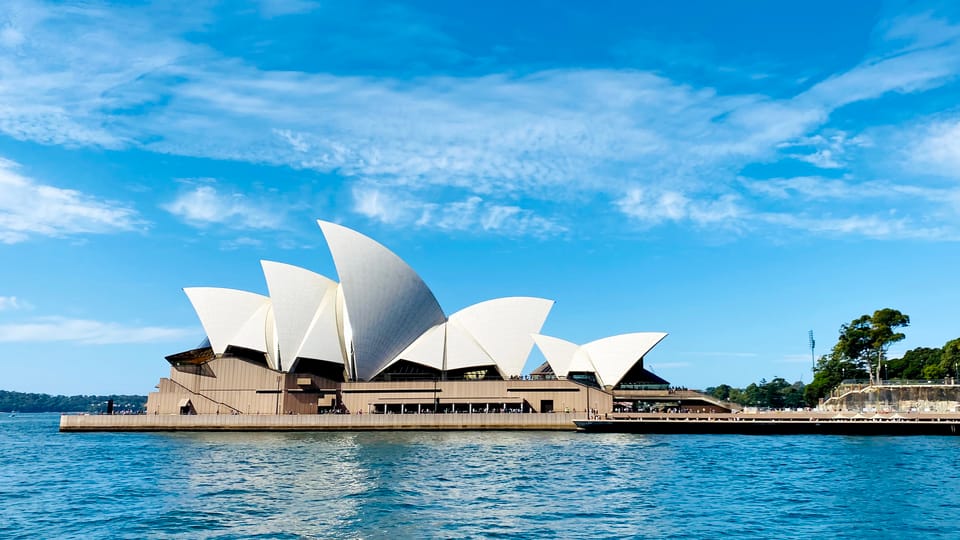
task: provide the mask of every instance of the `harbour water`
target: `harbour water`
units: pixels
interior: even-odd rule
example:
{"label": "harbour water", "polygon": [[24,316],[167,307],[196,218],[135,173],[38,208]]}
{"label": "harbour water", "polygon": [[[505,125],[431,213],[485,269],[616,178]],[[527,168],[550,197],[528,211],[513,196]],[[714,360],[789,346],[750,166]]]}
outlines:
{"label": "harbour water", "polygon": [[960,437],[881,437],[597,434],[566,432],[143,433],[58,433],[58,415],[0,415],[0,538],[721,538],[960,538]]}

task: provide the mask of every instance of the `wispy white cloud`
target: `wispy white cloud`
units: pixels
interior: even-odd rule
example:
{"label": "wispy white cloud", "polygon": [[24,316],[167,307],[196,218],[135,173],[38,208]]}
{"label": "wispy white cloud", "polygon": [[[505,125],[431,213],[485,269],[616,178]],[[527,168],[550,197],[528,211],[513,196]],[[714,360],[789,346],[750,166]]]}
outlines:
{"label": "wispy white cloud", "polygon": [[20,174],[15,163],[0,158],[0,243],[11,244],[21,242],[36,236],[59,237],[89,233],[104,233],[142,229],[147,225],[133,209],[121,203],[99,199],[75,190],[65,189],[43,184]]}
{"label": "wispy white cloud", "polygon": [[762,180],[741,178],[741,182],[748,193],[756,194],[771,199],[786,199],[797,197],[805,201],[822,200],[851,200],[868,201],[872,199],[898,200],[913,199],[929,202],[951,203],[960,200],[960,187],[940,187],[909,185],[875,180],[857,182],[849,174],[842,178],[828,178],[817,176],[805,176],[786,178],[771,178]]}
{"label": "wispy white cloud", "polygon": [[196,335],[197,329],[147,326],[134,326],[102,321],[56,317],[45,317],[26,322],[0,324],[0,342],[72,342],[82,344],[116,344],[162,342],[173,341]]}
{"label": "wispy white cloud", "polygon": [[877,29],[883,38],[883,43],[888,44],[890,54],[901,54],[912,51],[934,48],[946,45],[955,44],[960,34],[960,27],[945,19],[936,16],[930,11],[898,15],[889,20],[880,22]]}
{"label": "wispy white cloud", "polygon": [[[536,231],[556,224],[567,209],[586,199],[611,200],[624,217],[645,228],[664,223],[725,226],[735,232],[751,213],[739,177],[744,165],[791,156],[825,169],[843,169],[848,163],[847,151],[861,138],[821,131],[838,108],[895,93],[916,93],[948,83],[960,72],[960,28],[926,15],[886,22],[879,37],[883,46],[851,69],[831,76],[792,97],[778,98],[757,94],[720,94],[711,87],[697,87],[644,71],[576,68],[464,77],[429,76],[407,79],[264,70],[181,37],[205,23],[132,7],[110,10],[84,5],[62,10],[24,2],[26,16],[7,24],[20,55],[0,60],[0,122],[0,131],[12,137],[52,144],[91,145],[110,148],[138,147],[157,152],[283,165],[337,175],[367,194],[356,198],[355,211],[383,223],[415,224],[452,230]],[[257,206],[205,187],[186,193],[165,207],[191,223],[255,225],[230,208]],[[955,154],[948,131],[930,143],[931,159],[949,165]],[[283,14],[313,9],[313,2],[273,0],[262,5],[265,13]],[[400,206],[386,209],[366,187],[375,184],[378,197],[400,198]],[[205,211],[216,205],[233,219],[212,218]],[[804,208],[780,209],[802,221]],[[857,235],[864,228],[838,227]],[[906,227],[920,220],[901,220]]]}
{"label": "wispy white cloud", "polygon": [[845,180],[812,176],[804,176],[788,178],[774,178],[759,180],[755,179],[741,178],[741,181],[748,192],[772,199],[786,199],[796,196],[809,200],[822,199],[846,199],[855,196],[862,196],[862,192],[858,195],[856,187]]}
{"label": "wispy white cloud", "polygon": [[0,27],[0,47],[11,49],[16,47],[24,41],[24,35],[18,30],[9,26]]}
{"label": "wispy white cloud", "polygon": [[691,222],[699,226],[718,224],[729,226],[736,226],[746,213],[738,204],[737,196],[730,194],[721,196],[714,200],[693,200],[683,193],[675,191],[654,191],[641,187],[635,187],[628,190],[624,196],[614,202],[621,212],[643,224],[652,226],[666,221],[679,222]]}
{"label": "wispy white cloud", "polygon": [[911,139],[907,149],[906,159],[908,166],[916,170],[932,173],[960,180],[960,118],[951,118],[947,119],[936,119],[912,129],[907,135]]}
{"label": "wispy white cloud", "polygon": [[938,224],[928,224],[909,218],[903,218],[892,215],[858,215],[838,217],[770,213],[758,215],[757,219],[772,225],[776,225],[790,229],[833,236],[854,236],[880,240],[938,240],[955,241],[960,240],[960,234],[955,228]]}
{"label": "wispy white cloud", "polygon": [[533,211],[516,206],[485,202],[480,196],[471,196],[463,200],[440,203],[422,200],[409,196],[403,196],[367,186],[353,189],[354,212],[384,224],[422,227],[453,231],[481,231],[512,236],[551,236],[565,232],[567,228],[558,222],[536,215]]}
{"label": "wispy white cloud", "polygon": [[802,137],[796,140],[781,143],[778,147],[784,151],[787,156],[803,161],[822,169],[837,169],[844,168],[847,164],[847,155],[850,149],[868,146],[872,143],[863,136],[849,137],[847,133],[840,131],[835,131],[827,134],[819,133],[809,137]]}
{"label": "wispy white cloud", "polygon": [[[960,241],[960,222],[956,219],[960,208],[960,187],[933,187],[897,184],[886,181],[855,182],[852,178],[807,177],[758,179],[740,178],[745,197],[728,196],[715,200],[696,200],[676,192],[647,192],[640,188],[634,188],[616,202],[619,210],[646,227],[666,222],[682,223],[772,234],[786,230],[834,237],[849,236],[881,240]],[[925,209],[918,215],[905,215],[896,210],[897,205]],[[845,211],[839,216],[828,211],[816,212],[805,209],[810,207],[841,208]],[[799,210],[789,211],[771,210],[783,200]]]}
{"label": "wispy white cloud", "polygon": [[16,296],[0,296],[0,311],[11,310],[17,310],[24,306],[21,301],[20,302]]}
{"label": "wispy white cloud", "polygon": [[107,148],[121,148],[136,144],[136,138],[152,135],[115,121],[114,114],[128,114],[133,106],[148,106],[164,97],[159,78],[175,76],[177,59],[190,49],[195,55],[203,52],[178,37],[167,34],[167,29],[184,29],[186,24],[197,23],[186,14],[155,9],[145,14],[132,7],[85,5],[50,5],[24,0],[13,0],[4,5],[6,45],[16,47],[16,53],[0,56],[0,131],[16,139],[71,146],[91,145]]}
{"label": "wispy white cloud", "polygon": [[220,193],[213,185],[200,185],[178,195],[175,199],[163,205],[162,208],[186,222],[193,225],[203,227],[214,225],[225,226],[232,229],[278,229],[283,227],[283,212],[266,203],[254,201],[241,193]]}

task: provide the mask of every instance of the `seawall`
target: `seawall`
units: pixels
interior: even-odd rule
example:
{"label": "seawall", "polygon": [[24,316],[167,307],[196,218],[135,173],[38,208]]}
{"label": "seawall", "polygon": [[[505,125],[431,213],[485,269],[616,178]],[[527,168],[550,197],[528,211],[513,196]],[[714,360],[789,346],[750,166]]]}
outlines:
{"label": "seawall", "polygon": [[827,435],[960,435],[960,413],[862,414],[841,414],[809,411],[805,412],[764,412],[753,414],[656,414],[612,415],[603,419],[575,419],[575,423],[582,431],[603,432],[666,434],[714,434],[781,435],[816,434]]}
{"label": "seawall", "polygon": [[147,432],[170,431],[365,431],[388,430],[561,430],[572,431],[576,429],[573,419],[585,415],[572,413],[481,413],[467,414],[454,413],[446,414],[288,415],[61,415],[60,432]]}

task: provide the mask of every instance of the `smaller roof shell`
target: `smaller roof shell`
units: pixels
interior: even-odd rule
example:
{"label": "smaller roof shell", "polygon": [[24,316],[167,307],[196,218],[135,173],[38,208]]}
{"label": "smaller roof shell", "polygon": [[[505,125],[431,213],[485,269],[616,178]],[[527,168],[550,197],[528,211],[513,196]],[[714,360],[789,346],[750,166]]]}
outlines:
{"label": "smaller roof shell", "polygon": [[504,378],[520,375],[528,358],[533,345],[531,335],[540,331],[554,302],[547,299],[531,297],[506,297],[486,301],[472,305],[450,316],[449,320],[465,329],[493,362]]}
{"label": "smaller roof shell", "polygon": [[533,336],[537,345],[543,353],[557,377],[566,377],[571,372],[593,372],[602,386],[616,386],[635,364],[668,335],[661,332],[644,332],[616,335],[600,339],[581,346],[555,337],[540,335]]}
{"label": "smaller roof shell", "polygon": [[595,367],[601,385],[608,386],[615,386],[634,365],[668,334],[660,332],[643,332],[617,335],[601,339],[585,344],[581,348],[588,356]]}
{"label": "smaller roof shell", "polygon": [[297,266],[271,261],[260,261],[270,294],[277,326],[280,364],[283,371],[293,371],[299,358],[309,358],[344,363],[340,343],[340,333],[336,318],[337,283],[321,275]]}
{"label": "smaller roof shell", "polygon": [[[580,350],[579,345],[562,339],[550,336],[536,334],[532,336],[536,344],[543,354],[554,374],[558,377],[566,378],[571,369],[574,358]],[[588,371],[596,371],[591,365]]]}
{"label": "smaller roof shell", "polygon": [[422,335],[395,358],[387,367],[401,360],[413,362],[438,370],[443,370],[444,352],[445,348],[447,324],[445,323],[433,327]]}
{"label": "smaller roof shell", "polygon": [[224,353],[228,346],[237,346],[266,353],[268,349],[266,338],[267,333],[272,331],[272,321],[269,316],[271,304],[269,297],[236,289],[206,287],[184,288],[207,335],[214,353],[219,355]]}

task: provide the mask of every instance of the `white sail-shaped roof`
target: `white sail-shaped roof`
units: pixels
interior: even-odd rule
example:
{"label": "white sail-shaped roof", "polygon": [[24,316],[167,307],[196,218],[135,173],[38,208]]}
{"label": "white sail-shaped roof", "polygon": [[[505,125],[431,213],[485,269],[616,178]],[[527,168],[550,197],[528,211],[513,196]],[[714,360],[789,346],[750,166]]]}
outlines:
{"label": "white sail-shaped roof", "polygon": [[542,335],[534,335],[533,338],[558,378],[566,378],[570,372],[594,372],[601,386],[616,386],[635,364],[655,346],[666,337],[666,333],[654,332],[624,334],[603,338],[580,346],[558,338]]}
{"label": "white sail-shaped roof", "polygon": [[444,322],[446,318],[433,294],[418,275],[399,257],[377,242],[355,231],[330,222],[318,221],[329,246],[341,283],[352,332],[354,368],[358,379],[369,380],[419,337],[433,327]]}
{"label": "white sail-shaped roof", "polygon": [[[274,311],[277,326],[281,370],[290,372],[294,368],[298,358],[309,358],[342,362],[339,332],[336,320],[336,305],[337,283],[321,275],[297,266],[271,261],[261,261]],[[305,345],[309,345],[309,351],[304,350]]]}
{"label": "white sail-shaped roof", "polygon": [[435,326],[422,335],[395,358],[387,367],[398,361],[403,360],[413,362],[439,370],[443,370],[443,363],[446,339],[446,323]]}
{"label": "white sail-shaped roof", "polygon": [[270,368],[276,370],[280,370],[279,361],[280,356],[279,349],[279,340],[277,328],[275,322],[274,312],[272,302],[268,307],[266,317],[265,341],[267,349],[267,361]]}
{"label": "white sail-shaped roof", "polygon": [[335,314],[338,327],[340,330],[340,341],[341,351],[345,360],[346,368],[348,375],[348,379],[356,380],[356,373],[353,360],[352,347],[352,328],[349,321],[342,285],[338,285],[337,292]]}
{"label": "white sail-shaped roof", "polygon": [[343,327],[338,317],[337,308],[339,293],[338,285],[327,291],[322,302],[316,312],[305,337],[297,354],[299,358],[306,358],[344,364],[346,363],[345,352],[343,345]]}
{"label": "white sail-shaped roof", "polygon": [[495,361],[480,345],[472,335],[462,326],[458,322],[451,320],[446,325],[446,357],[445,370],[452,370],[493,365]]}
{"label": "white sail-shaped roof", "polygon": [[503,377],[520,376],[533,345],[531,335],[540,331],[553,304],[552,300],[530,297],[506,297],[487,301],[472,305],[450,316],[450,321],[458,323],[473,337],[476,342],[492,359]]}
{"label": "white sail-shaped roof", "polygon": [[[566,378],[571,369],[575,357],[580,353],[580,357],[587,358],[580,350],[579,345],[562,339],[550,336],[536,334],[532,336],[536,344],[543,354],[555,375],[559,378]],[[591,366],[588,371],[595,371]]]}
{"label": "white sail-shaped roof", "polygon": [[643,332],[618,335],[600,339],[583,345],[581,349],[586,352],[596,369],[600,384],[606,386],[615,386],[634,365],[668,334],[660,332]]}
{"label": "white sail-shaped roof", "polygon": [[266,296],[235,289],[204,287],[184,289],[196,312],[206,333],[215,354],[223,354],[228,346],[232,345],[267,353],[266,335],[269,327],[268,314],[271,300]]}

